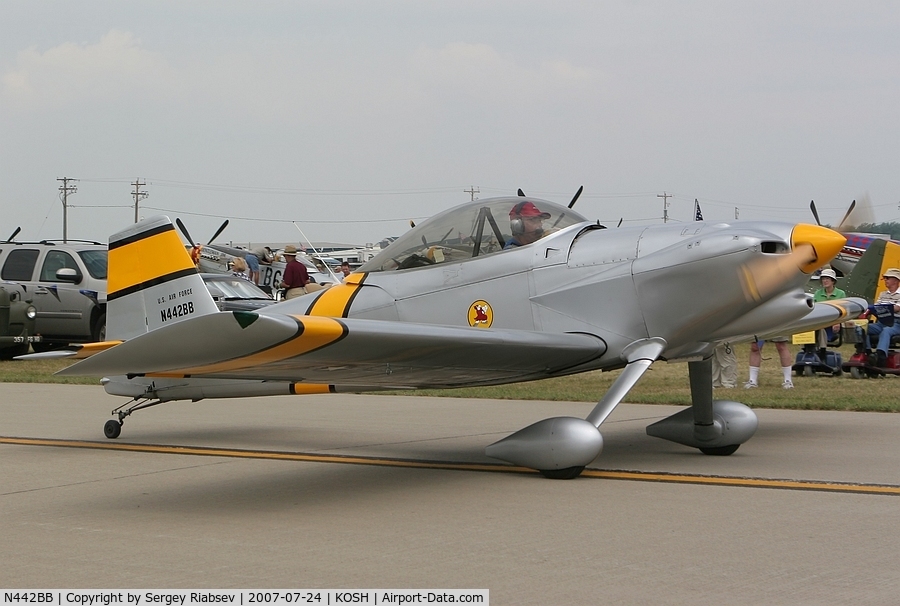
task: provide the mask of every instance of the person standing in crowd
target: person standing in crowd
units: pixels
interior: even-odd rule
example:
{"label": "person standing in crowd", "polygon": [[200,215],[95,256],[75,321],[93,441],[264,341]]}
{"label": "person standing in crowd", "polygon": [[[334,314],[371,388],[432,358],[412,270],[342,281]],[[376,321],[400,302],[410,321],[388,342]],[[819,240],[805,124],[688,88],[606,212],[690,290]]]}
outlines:
{"label": "person standing in crowd", "polygon": [[274,255],[271,249],[267,246],[263,246],[247,252],[244,258],[248,266],[249,272],[249,278],[254,284],[259,285],[260,273],[260,263],[269,265],[274,259]]}
{"label": "person standing in crowd", "polygon": [[350,267],[349,262],[345,261],[343,263],[342,261],[340,268],[342,275],[342,279],[345,278],[350,275],[351,271]]}
{"label": "person standing in crowd", "polygon": [[713,387],[720,387],[729,389],[737,386],[737,359],[733,347],[730,343],[727,342],[720,345],[716,348],[712,357],[712,369]]}
{"label": "person standing in crowd", "polygon": [[297,252],[296,246],[291,245],[287,245],[283,251],[283,255],[287,262],[280,287],[286,289],[285,299],[290,299],[298,297],[306,293],[306,286],[310,280],[307,269],[304,264],[296,260]]}
{"label": "person standing in crowd", "polygon": [[[788,346],[788,337],[774,337],[767,340],[774,343],[779,356],[783,374],[782,388],[791,390],[794,386],[791,379],[792,365],[793,361]],[[746,389],[757,388],[759,373],[761,362],[761,349],[765,342],[764,340],[754,341],[751,345],[749,363],[749,379],[744,386]]]}
{"label": "person standing in crowd", "polygon": [[244,259],[239,257],[235,257],[229,264],[231,267],[233,276],[238,277],[245,279],[248,279],[247,268],[247,264]]}

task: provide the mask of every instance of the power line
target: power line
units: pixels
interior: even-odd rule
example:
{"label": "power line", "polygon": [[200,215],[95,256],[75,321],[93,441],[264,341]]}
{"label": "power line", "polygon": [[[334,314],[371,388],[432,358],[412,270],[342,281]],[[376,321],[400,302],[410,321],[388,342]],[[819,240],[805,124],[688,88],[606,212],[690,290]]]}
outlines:
{"label": "power line", "polygon": [[[278,223],[293,222],[309,224],[348,224],[371,223],[406,222],[411,218],[401,218],[346,220],[329,220],[287,219],[270,219],[254,217],[237,217],[218,214],[193,212],[180,210],[168,209],[159,207],[145,206],[145,208],[159,211],[186,215],[207,217],[214,218],[226,218],[238,220],[255,222]],[[423,220],[429,217],[412,217],[413,220]]]}

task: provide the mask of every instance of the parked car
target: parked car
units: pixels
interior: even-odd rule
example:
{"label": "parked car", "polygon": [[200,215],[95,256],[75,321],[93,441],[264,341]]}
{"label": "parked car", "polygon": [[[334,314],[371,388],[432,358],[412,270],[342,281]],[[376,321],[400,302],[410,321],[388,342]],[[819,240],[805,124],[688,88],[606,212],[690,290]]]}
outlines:
{"label": "parked car", "polygon": [[21,285],[10,283],[0,283],[0,359],[10,359],[15,356],[27,354],[30,343],[40,343],[41,337],[34,334],[34,324],[36,313],[36,309],[26,297],[24,289]]}
{"label": "parked car", "polygon": [[275,303],[274,299],[253,283],[246,279],[226,274],[212,273],[202,273],[201,276],[208,289],[216,302],[221,311],[253,311],[265,306]]}
{"label": "parked car", "polygon": [[43,338],[32,346],[39,351],[74,342],[100,341],[105,339],[106,329],[107,246],[101,243],[71,240],[67,242],[45,240],[38,242],[0,242],[0,280],[13,282],[22,286],[26,298],[30,298],[36,311],[34,331]]}

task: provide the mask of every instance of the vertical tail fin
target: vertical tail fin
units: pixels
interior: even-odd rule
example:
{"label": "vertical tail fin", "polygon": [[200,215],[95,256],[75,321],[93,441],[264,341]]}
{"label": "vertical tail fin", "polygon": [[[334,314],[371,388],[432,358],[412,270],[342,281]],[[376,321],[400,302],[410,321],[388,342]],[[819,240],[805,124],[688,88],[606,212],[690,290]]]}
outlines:
{"label": "vertical tail fin", "polygon": [[179,238],[170,219],[161,215],[146,219],[111,236],[109,242],[108,288],[107,303],[107,339],[112,340],[126,340],[168,324],[172,324],[186,319],[217,312],[217,307]]}

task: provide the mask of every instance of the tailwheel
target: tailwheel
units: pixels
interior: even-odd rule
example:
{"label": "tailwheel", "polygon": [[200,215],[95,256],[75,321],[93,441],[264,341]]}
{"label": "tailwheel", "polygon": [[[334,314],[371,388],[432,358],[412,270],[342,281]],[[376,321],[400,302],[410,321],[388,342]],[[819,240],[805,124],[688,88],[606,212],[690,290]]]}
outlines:
{"label": "tailwheel", "polygon": [[564,480],[573,479],[580,475],[584,468],[584,466],[574,466],[569,468],[548,470],[539,470],[540,474],[549,479],[559,479]]}
{"label": "tailwheel", "polygon": [[120,436],[121,431],[122,423],[113,419],[109,419],[104,425],[104,435],[109,439],[114,439]]}
{"label": "tailwheel", "polygon": [[700,447],[699,450],[704,454],[712,456],[727,456],[732,454],[739,448],[740,444],[731,445],[718,447]]}

